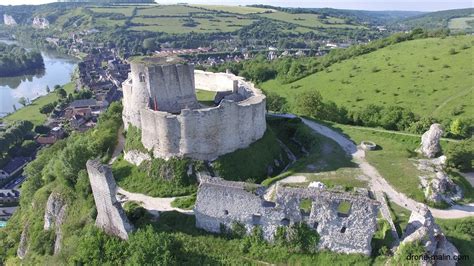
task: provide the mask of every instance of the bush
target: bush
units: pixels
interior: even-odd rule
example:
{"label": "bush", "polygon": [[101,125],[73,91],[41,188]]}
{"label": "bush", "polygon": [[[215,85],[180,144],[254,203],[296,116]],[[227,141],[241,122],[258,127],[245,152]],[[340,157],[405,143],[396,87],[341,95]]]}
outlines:
{"label": "bush", "polygon": [[270,92],[266,94],[266,107],[268,111],[274,111],[272,112],[282,113],[286,111],[286,106],[287,102],[285,98],[273,92]]}
{"label": "bush", "polygon": [[42,135],[45,135],[49,133],[51,129],[49,127],[42,125],[37,125],[34,129],[35,132]]}
{"label": "bush", "polygon": [[473,167],[474,155],[474,138],[471,137],[470,139],[460,141],[451,145],[446,149],[445,154],[447,158],[447,165],[451,167],[456,168],[463,171],[472,171]]}

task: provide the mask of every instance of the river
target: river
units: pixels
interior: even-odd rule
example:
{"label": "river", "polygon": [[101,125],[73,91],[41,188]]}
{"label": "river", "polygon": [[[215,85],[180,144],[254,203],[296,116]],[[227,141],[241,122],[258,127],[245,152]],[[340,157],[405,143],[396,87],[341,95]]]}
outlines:
{"label": "river", "polygon": [[[34,75],[24,75],[12,77],[0,77],[0,118],[14,111],[14,104],[18,110],[21,106],[18,101],[21,97],[25,97],[31,101],[40,96],[47,94],[46,85],[53,91],[55,85],[63,85],[70,82],[72,74],[77,64],[78,60],[74,58],[59,54],[55,52],[47,50],[41,50],[45,66],[45,69]],[[0,40],[0,42],[21,45],[12,41]]]}

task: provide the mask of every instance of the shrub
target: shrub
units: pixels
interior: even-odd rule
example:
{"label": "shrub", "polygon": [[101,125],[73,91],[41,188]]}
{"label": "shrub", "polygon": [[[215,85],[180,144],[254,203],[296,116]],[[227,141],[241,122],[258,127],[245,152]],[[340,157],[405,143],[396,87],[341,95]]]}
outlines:
{"label": "shrub", "polygon": [[281,113],[281,112],[285,112],[287,102],[285,98],[273,92],[269,92],[266,96],[266,104],[267,110]]}
{"label": "shrub", "polygon": [[466,171],[470,171],[473,169],[474,153],[474,138],[470,137],[472,138],[455,143],[451,145],[446,149],[445,154],[447,158],[447,162],[448,166],[461,170]]}

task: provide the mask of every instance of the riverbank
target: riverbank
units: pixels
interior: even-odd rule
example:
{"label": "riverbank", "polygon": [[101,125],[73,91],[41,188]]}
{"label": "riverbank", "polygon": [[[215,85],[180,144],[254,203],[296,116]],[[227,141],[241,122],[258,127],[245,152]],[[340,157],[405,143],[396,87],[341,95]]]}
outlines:
{"label": "riverbank", "polygon": [[[32,101],[32,103],[0,119],[9,124],[15,123],[13,122],[21,120],[26,120],[31,122],[35,125],[41,125],[46,121],[47,117],[46,115],[40,113],[39,109],[46,104],[51,103],[59,99],[58,95],[53,91],[46,95],[39,97]],[[68,94],[74,92],[75,86],[74,82],[69,82],[63,86],[67,93]]]}

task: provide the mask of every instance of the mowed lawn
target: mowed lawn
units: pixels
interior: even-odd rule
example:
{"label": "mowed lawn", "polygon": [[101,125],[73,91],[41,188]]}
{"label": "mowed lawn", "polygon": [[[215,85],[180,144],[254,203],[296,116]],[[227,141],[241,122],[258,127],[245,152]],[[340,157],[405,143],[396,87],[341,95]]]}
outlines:
{"label": "mowed lawn", "polygon": [[[31,121],[33,124],[38,125],[42,124],[46,121],[47,117],[46,115],[40,113],[39,109],[43,106],[47,104],[58,100],[58,95],[54,91],[44,96],[42,96],[36,99],[30,104],[3,118],[3,120],[9,124],[16,122],[14,121],[24,120]],[[75,88],[74,82],[70,82],[63,86],[68,94],[73,92]]]}
{"label": "mowed lawn", "polygon": [[[272,91],[286,98],[291,105],[297,105],[294,101],[295,95],[303,91],[318,90],[325,100],[330,100],[350,110],[360,109],[369,104],[388,106],[396,105],[405,107],[422,116],[433,116],[437,118],[452,118],[456,116],[469,117],[474,117],[474,106],[471,102],[474,98],[473,55],[474,36],[455,36],[442,39],[438,38],[421,39],[399,43],[373,52],[334,64],[324,71],[313,74],[290,84],[282,84],[277,80],[271,80],[261,84],[261,88],[267,92]],[[450,52],[453,47],[454,53]]]}

